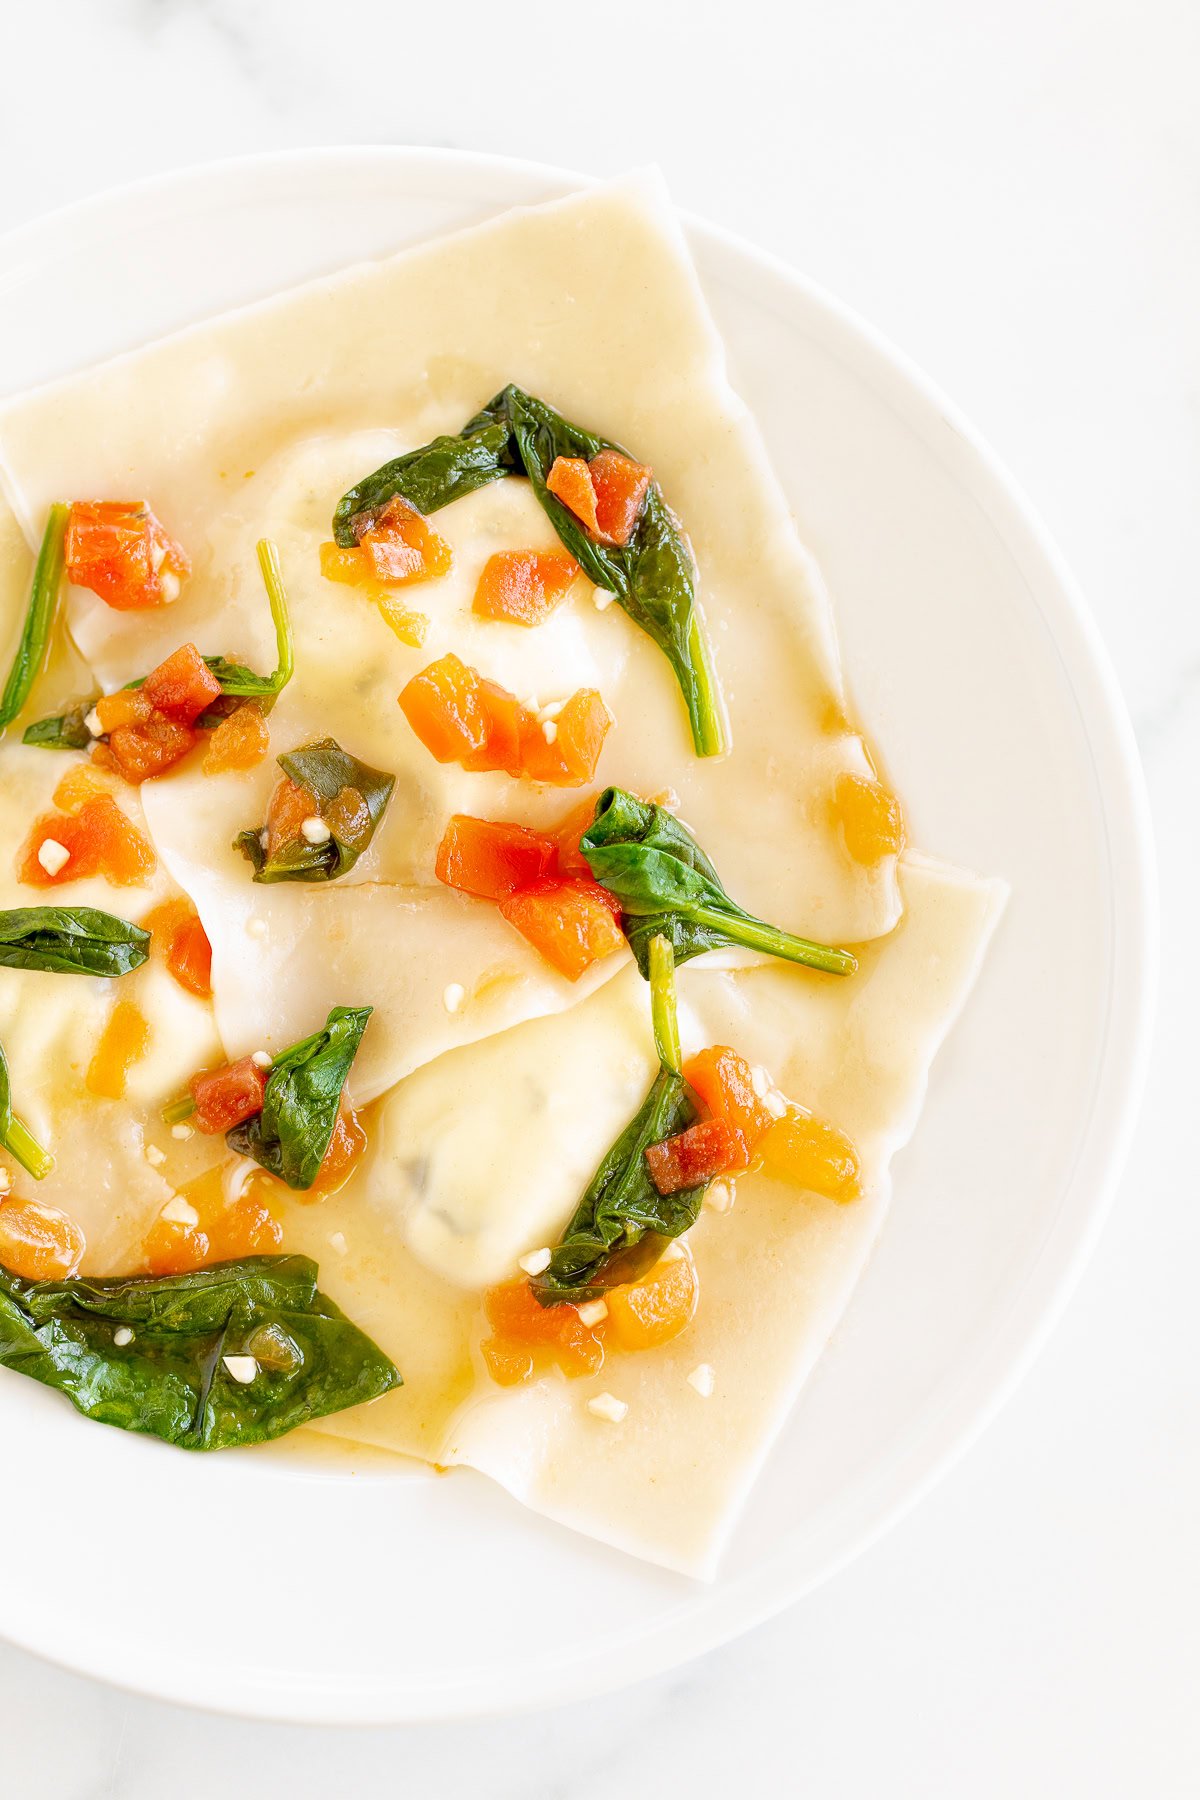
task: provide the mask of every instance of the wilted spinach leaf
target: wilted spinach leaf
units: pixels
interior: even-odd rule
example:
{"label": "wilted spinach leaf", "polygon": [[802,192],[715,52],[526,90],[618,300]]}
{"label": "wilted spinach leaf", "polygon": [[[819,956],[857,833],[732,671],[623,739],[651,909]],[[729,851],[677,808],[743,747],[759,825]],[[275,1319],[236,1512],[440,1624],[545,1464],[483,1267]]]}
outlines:
{"label": "wilted spinach leaf", "polygon": [[65,539],[69,510],[67,505],[59,503],[51,506],[32,580],[31,593],[16,654],[0,698],[0,729],[7,727],[21,711],[46,660],[65,565]]}
{"label": "wilted spinach leaf", "polygon": [[[402,1381],[393,1363],[317,1287],[317,1266],[305,1256],[267,1256],[216,1265],[179,1276],[27,1282],[0,1268],[0,1363],[63,1393],[82,1414],[103,1423],[150,1434],[188,1450],[209,1450],[267,1441],[309,1421],[380,1396]],[[238,1380],[223,1360],[250,1356],[256,1364],[248,1382]],[[120,1326],[133,1332],[129,1341],[118,1345],[114,1335]]]}
{"label": "wilted spinach leaf", "polygon": [[601,793],[593,821],[579,843],[593,875],[620,902],[623,928],[643,974],[648,975],[649,944],[657,934],[669,940],[678,963],[713,949],[734,944],[826,972],[844,975],[855,972],[858,963],[851,952],[802,939],[753,917],[729,898],[713,865],[684,826],[669,812],[615,787]]}
{"label": "wilted spinach leaf", "polygon": [[262,1112],[226,1133],[226,1141],[232,1149],[255,1160],[294,1189],[309,1189],[316,1177],[336,1125],[341,1093],[373,1008],[336,1008],[330,1011],[324,1029],[288,1049],[274,1060],[266,1085]]}
{"label": "wilted spinach leaf", "polygon": [[133,923],[95,908],[43,906],[0,911],[0,966],[60,973],[75,973],[108,978],[119,977],[139,968],[147,959],[150,933]]}
{"label": "wilted spinach leaf", "polygon": [[387,464],[343,495],[334,513],[333,528],[337,543],[351,547],[389,500],[398,495],[425,515],[495,480],[514,474],[527,476],[542,507],[562,542],[596,584],[613,593],[624,610],[656,643],[672,664],[687,706],[695,749],[702,755],[718,754],[726,748],[723,710],[709,650],[695,607],[696,570],[689,546],[656,481],[652,482],[637,526],[627,546],[599,544],[569,509],[546,490],[546,479],[557,456],[591,459],[605,449],[628,455],[620,446],[572,424],[553,408],[510,383],[455,437],[446,436]]}
{"label": "wilted spinach leaf", "polygon": [[268,858],[259,829],[241,832],[234,843],[254,865],[253,881],[265,883],[284,881],[333,881],[348,872],[369,845],[395,788],[395,775],[369,767],[341,748],[332,738],[326,738],[278,756],[278,764],[292,781],[316,795],[321,816],[331,832],[328,841],[313,845],[302,836],[280,846],[272,858]]}
{"label": "wilted spinach leaf", "polygon": [[63,714],[34,721],[24,731],[22,740],[25,744],[58,749],[88,749],[94,740],[85,720],[100,696],[94,694],[91,698],[77,702]]}

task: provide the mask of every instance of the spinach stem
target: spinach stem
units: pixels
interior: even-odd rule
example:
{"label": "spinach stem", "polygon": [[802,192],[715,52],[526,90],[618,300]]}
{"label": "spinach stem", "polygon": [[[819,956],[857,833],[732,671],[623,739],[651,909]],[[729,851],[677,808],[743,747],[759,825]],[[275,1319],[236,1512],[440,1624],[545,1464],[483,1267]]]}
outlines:
{"label": "spinach stem", "polygon": [[54,1168],[54,1157],[41,1147],[20,1118],[15,1113],[10,1115],[8,1128],[1,1141],[27,1172],[37,1180],[43,1180]]}
{"label": "spinach stem", "polygon": [[65,565],[65,537],[70,508],[64,502],[51,505],[32,581],[30,599],[17,651],[0,700],[0,728],[7,727],[21,711],[46,660]]}
{"label": "spinach stem", "polygon": [[171,1125],[182,1122],[190,1117],[195,1111],[195,1102],[191,1095],[185,1095],[170,1103],[162,1109],[161,1116],[164,1123]]}
{"label": "spinach stem", "polygon": [[674,952],[670,941],[660,933],[650,939],[649,960],[652,1020],[656,1046],[661,1065],[677,1077],[681,1072],[682,1060],[676,1001]]}
{"label": "spinach stem", "polygon": [[264,538],[259,540],[256,547],[259,564],[268,597],[276,634],[277,650],[277,666],[268,683],[271,692],[278,693],[291,680],[294,667],[294,651],[292,630],[277,547],[272,541]]}
{"label": "spinach stem", "polygon": [[850,951],[809,941],[752,919],[746,919],[712,908],[698,906],[690,910],[690,917],[698,924],[710,926],[743,946],[821,971],[844,976],[857,972],[857,959]]}
{"label": "spinach stem", "polygon": [[689,655],[695,677],[694,704],[689,706],[689,710],[694,746],[700,756],[722,755],[729,748],[722,698],[712,659],[711,647],[698,614],[693,612],[688,641]]}

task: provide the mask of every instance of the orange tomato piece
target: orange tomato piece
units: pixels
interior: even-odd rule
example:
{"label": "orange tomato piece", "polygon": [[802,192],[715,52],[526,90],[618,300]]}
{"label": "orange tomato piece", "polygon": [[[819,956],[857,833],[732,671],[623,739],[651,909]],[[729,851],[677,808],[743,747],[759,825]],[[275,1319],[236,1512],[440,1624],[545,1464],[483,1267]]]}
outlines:
{"label": "orange tomato piece", "polygon": [[144,501],[78,502],[70,508],[65,543],[66,575],[73,584],[90,589],[115,610],[135,610],[163,605],[176,596],[180,583],[190,572],[190,562],[181,547],[166,531]]}
{"label": "orange tomato piece", "polygon": [[120,1099],[124,1096],[130,1068],[145,1055],[150,1039],[149,1025],[134,1002],[120,999],[114,1005],[88,1067],[85,1084],[90,1092],[101,1097]]}
{"label": "orange tomato piece", "polygon": [[266,851],[268,859],[275,857],[283,846],[295,842],[300,836],[303,822],[310,817],[320,816],[320,805],[316,795],[285,775],[276,785],[269,802],[266,823],[267,838]]}
{"label": "orange tomato piece", "polygon": [[641,1351],[672,1340],[684,1330],[694,1317],[699,1295],[698,1278],[691,1255],[682,1252],[676,1255],[664,1255],[638,1282],[613,1288],[606,1297],[609,1333],[619,1347],[629,1351]]}
{"label": "orange tomato piece", "polygon": [[467,756],[482,752],[488,740],[488,722],[480,697],[479,674],[450,652],[413,677],[399,695],[399,705],[419,739],[439,763],[463,762]]}
{"label": "orange tomato piece", "polygon": [[64,1211],[31,1200],[9,1197],[0,1202],[0,1265],[22,1279],[33,1282],[66,1278],[76,1273],[85,1248],[84,1233]]}
{"label": "orange tomato piece", "polygon": [[534,712],[506,690],[448,652],[413,678],[401,692],[398,703],[416,734],[440,763],[457,762],[470,771],[501,771],[556,785],[578,785],[592,777],[603,742],[613,720],[599,693],[582,688],[565,703],[547,738],[547,727]]}
{"label": "orange tomato piece", "polygon": [[548,877],[500,900],[500,912],[554,968],[571,980],[576,980],[596,961],[625,945],[625,939],[615,914],[613,897],[595,882]]}
{"label": "orange tomato piece", "polygon": [[[101,792],[85,800],[76,813],[47,815],[38,820],[25,847],[20,867],[20,879],[30,885],[49,887],[100,874],[113,885],[138,885],[152,876],[157,862],[150,844],[110,796]],[[68,861],[53,875],[38,861],[38,851],[47,840],[54,840],[69,852]]]}
{"label": "orange tomato piece", "polygon": [[244,770],[258,765],[269,752],[270,738],[267,720],[261,708],[253,702],[247,702],[223,719],[208,735],[203,764],[204,774],[215,774],[233,770]]}
{"label": "orange tomato piece", "polygon": [[73,813],[78,811],[86,801],[109,791],[103,779],[99,777],[89,765],[77,765],[69,770],[59,781],[52,796],[54,805],[64,812]]}
{"label": "orange tomato piece", "polygon": [[[135,785],[162,774],[185,757],[197,741],[196,730],[153,712],[146,721],[116,728],[108,733],[108,758],[128,783]],[[97,757],[103,746],[96,745],[92,754]]]}
{"label": "orange tomato piece", "polygon": [[315,1180],[310,1189],[298,1192],[298,1198],[324,1198],[338,1191],[344,1186],[367,1145],[367,1134],[352,1103],[343,1092],[334,1129]]}
{"label": "orange tomato piece", "polygon": [[568,699],[554,722],[555,730],[552,743],[547,741],[543,727],[534,720],[534,729],[526,734],[523,744],[524,771],[531,779],[559,786],[576,786],[592,780],[606,736],[615,721],[597,689],[580,689]]}
{"label": "orange tomato piece", "polygon": [[498,900],[549,875],[557,860],[554,840],[521,826],[477,819],[457,813],[450,819],[438,848],[435,865],[436,876],[446,885],[484,899]]}
{"label": "orange tomato piece", "polygon": [[201,1215],[203,1228],[208,1240],[206,1261],[219,1262],[272,1253],[280,1248],[283,1237],[283,1226],[270,1208],[265,1183],[251,1177],[238,1197],[224,1206]]}
{"label": "orange tomato piece", "polygon": [[186,1273],[203,1266],[210,1260],[210,1243],[207,1233],[198,1225],[184,1224],[164,1218],[160,1214],[141,1243],[144,1269],[151,1275],[162,1276]]}
{"label": "orange tomato piece", "polygon": [[739,1133],[724,1119],[715,1117],[695,1123],[682,1132],[649,1147],[644,1154],[651,1178],[658,1192],[664,1195],[707,1184],[719,1176],[744,1165],[744,1147]]}
{"label": "orange tomato piece", "polygon": [[580,572],[579,564],[566,552],[518,550],[498,552],[490,556],[483,569],[473,598],[473,610],[477,615],[531,627],[541,624],[557,607]]}
{"label": "orange tomato piece", "polygon": [[146,676],[142,691],[153,709],[178,724],[193,725],[221,694],[220,684],[193,643],[185,643]]}
{"label": "orange tomato piece", "polygon": [[514,1349],[530,1355],[530,1374],[538,1361],[553,1360],[568,1376],[595,1373],[603,1363],[604,1345],[599,1330],[584,1325],[575,1306],[569,1303],[542,1308],[526,1280],[515,1280],[490,1289],[484,1296],[485,1314],[494,1336],[484,1344],[484,1354],[490,1368],[502,1362]]}
{"label": "orange tomato piece", "polygon": [[143,1265],[154,1275],[182,1273],[214,1263],[276,1252],[281,1247],[283,1228],[271,1207],[273,1181],[258,1171],[247,1180],[238,1195],[230,1200],[226,1192],[223,1167],[217,1166],[188,1183],[160,1212],[142,1243]]}
{"label": "orange tomato piece", "polygon": [[522,755],[525,734],[536,722],[534,714],[510,692],[490,679],[478,677],[478,700],[484,715],[486,736],[483,748],[463,758],[463,767],[472,771],[504,771],[516,779],[523,773]]}
{"label": "orange tomato piece", "polygon": [[595,533],[604,541],[619,547],[627,545],[637,525],[652,478],[652,470],[615,451],[606,449],[598,453],[588,466],[595,497]]}
{"label": "orange tomato piece", "polygon": [[324,578],[349,585],[359,586],[371,579],[371,571],[364,553],[357,547],[342,547],[331,541],[325,541],[319,547],[320,572]]}
{"label": "orange tomato piece", "polygon": [[172,937],[167,957],[168,970],[183,989],[201,998],[211,997],[211,970],[212,948],[199,915],[193,914],[178,926]]}
{"label": "orange tomato piece", "polygon": [[392,631],[401,642],[412,647],[421,647],[428,632],[429,622],[427,615],[407,607],[391,594],[381,592],[376,599],[380,613]]}
{"label": "orange tomato piece", "polygon": [[904,850],[906,836],[903,813],[898,799],[875,778],[853,773],[843,773],[837,777],[834,790],[833,815],[849,854],[858,864],[871,865]]}
{"label": "orange tomato piece", "polygon": [[765,1169],[770,1173],[812,1192],[841,1203],[848,1203],[860,1197],[862,1191],[860,1162],[854,1143],[840,1130],[793,1103],[762,1137],[759,1147]]}
{"label": "orange tomato piece", "polygon": [[108,695],[102,695],[97,702],[95,708],[103,733],[107,734],[130,726],[146,723],[150,719],[153,709],[144,689],[123,689]]}
{"label": "orange tomato piece", "polygon": [[426,518],[397,495],[387,505],[359,539],[359,548],[365,560],[369,577],[395,585],[428,580],[446,574],[453,564],[450,545],[434,531]]}
{"label": "orange tomato piece", "polygon": [[198,1129],[208,1134],[221,1134],[262,1111],[267,1074],[248,1056],[214,1071],[204,1071],[192,1077],[187,1086],[196,1105],[192,1118]]}
{"label": "orange tomato piece", "polygon": [[684,1064],[683,1075],[710,1114],[725,1121],[737,1133],[741,1146],[739,1160],[729,1168],[746,1168],[763,1135],[775,1121],[775,1116],[755,1090],[752,1070],[745,1058],[728,1046],[718,1045],[703,1050]]}
{"label": "orange tomato piece", "polygon": [[531,1378],[535,1370],[534,1351],[528,1346],[495,1337],[483,1340],[481,1350],[486,1369],[493,1380],[503,1386],[512,1386]]}
{"label": "orange tomato piece", "polygon": [[558,870],[562,875],[579,876],[591,881],[591,869],[580,848],[580,839],[594,819],[597,795],[593,795],[582,801],[568,812],[552,833],[558,852]]}
{"label": "orange tomato piece", "polygon": [[589,466],[586,459],[557,457],[552,465],[546,480],[546,488],[594,534],[598,531],[596,495]]}

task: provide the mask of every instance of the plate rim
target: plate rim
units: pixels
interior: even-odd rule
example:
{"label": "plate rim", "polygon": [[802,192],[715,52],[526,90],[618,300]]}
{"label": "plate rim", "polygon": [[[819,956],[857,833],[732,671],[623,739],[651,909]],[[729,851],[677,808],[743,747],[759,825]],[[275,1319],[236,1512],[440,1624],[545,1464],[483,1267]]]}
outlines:
{"label": "plate rim", "polygon": [[[894,1480],[894,1499],[788,1582],[787,1546],[735,1582],[713,1582],[705,1611],[663,1621],[623,1648],[618,1668],[606,1648],[538,1670],[536,1692],[519,1688],[516,1675],[500,1695],[493,1675],[466,1674],[453,1687],[351,1694],[331,1683],[319,1691],[231,1683],[215,1669],[206,1695],[150,1662],[126,1654],[124,1668],[72,1647],[14,1633],[0,1615],[0,1637],[55,1665],[137,1694],[220,1714],[288,1722],[384,1724],[515,1714],[615,1690],[681,1665],[779,1614],[846,1566],[901,1520],[971,1448],[1028,1372],[1055,1327],[1095,1247],[1116,1193],[1139,1113],[1151,1048],[1158,970],[1157,876],[1149,798],[1128,710],[1104,640],[1062,553],[1023,490],[991,447],[919,365],[858,313],[782,257],[685,209],[677,210],[689,242],[739,259],[807,305],[841,343],[953,438],[977,477],[967,487],[1022,568],[1039,565],[1048,582],[1034,601],[1070,680],[1097,778],[1109,863],[1113,940],[1104,1049],[1077,1160],[1060,1192],[1080,1196],[1067,1219],[1062,1213],[1002,1324],[976,1357],[936,1423],[916,1440],[917,1472]],[[209,159],[111,186],[37,215],[0,234],[0,272],[18,257],[36,258],[40,241],[77,221],[208,181],[272,171],[386,162],[476,181],[482,176],[562,191],[593,186],[601,178],[531,159],[442,147],[334,144]],[[1127,855],[1119,868],[1112,853],[1117,844]]]}

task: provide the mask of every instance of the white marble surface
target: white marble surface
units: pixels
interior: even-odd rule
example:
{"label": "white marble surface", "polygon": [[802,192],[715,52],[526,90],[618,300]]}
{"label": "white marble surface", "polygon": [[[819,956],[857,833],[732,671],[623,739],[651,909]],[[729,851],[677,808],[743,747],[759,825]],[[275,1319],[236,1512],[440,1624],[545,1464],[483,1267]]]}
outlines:
{"label": "white marble surface", "polygon": [[[838,6],[613,0],[604,8],[403,5],[385,0],[90,0],[22,6],[0,4],[0,229],[105,185],[217,155],[323,142],[431,143],[506,152],[604,171],[659,160],[680,202],[785,255],[852,304],[928,369],[983,430],[1032,496],[1083,581],[1122,678],[1143,748],[1160,838],[1165,976],[1150,1090],[1131,1165],[1101,1247],[1052,1343],[999,1421],[930,1499],[856,1565],[774,1623],[679,1673],[611,1699],[517,1721],[346,1734],[214,1720],[123,1696],[0,1647],[4,1786],[64,1800],[413,1794],[547,1800],[775,1791],[868,1800],[1179,1796],[1200,1792],[1200,1304],[1200,1184],[1187,1136],[1200,1094],[1193,1015],[1200,991],[1195,885],[1200,878],[1200,236],[1200,12],[1191,0],[842,0]],[[36,1554],[37,1522],[21,1519],[19,1471],[6,1471],[2,1554]],[[271,1629],[269,1620],[234,1616],[231,1631]],[[181,1571],[204,1553],[181,1545]]]}

